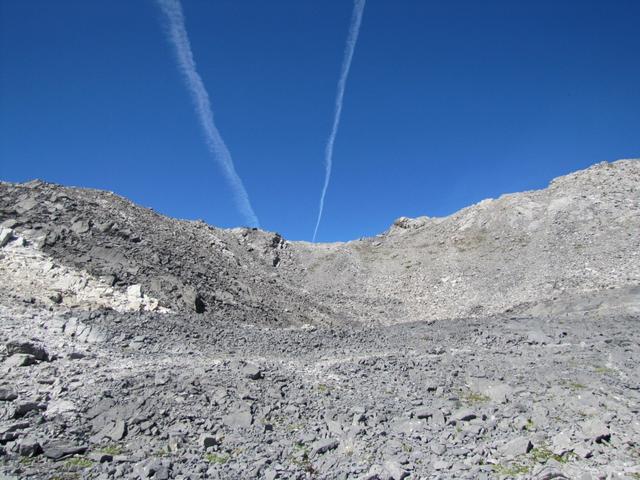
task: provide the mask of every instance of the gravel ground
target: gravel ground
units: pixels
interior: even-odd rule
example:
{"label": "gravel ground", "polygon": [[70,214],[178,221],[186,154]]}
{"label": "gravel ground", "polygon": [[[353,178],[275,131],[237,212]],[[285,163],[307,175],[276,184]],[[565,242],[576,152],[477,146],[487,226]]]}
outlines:
{"label": "gravel ground", "polygon": [[78,315],[46,313],[27,305],[2,310],[0,340],[3,346],[0,435],[3,451],[1,471],[10,478],[284,478],[368,479],[429,478],[640,478],[640,325],[638,316],[566,318],[493,318],[421,322],[377,327],[275,328],[239,323],[209,315],[97,312]]}

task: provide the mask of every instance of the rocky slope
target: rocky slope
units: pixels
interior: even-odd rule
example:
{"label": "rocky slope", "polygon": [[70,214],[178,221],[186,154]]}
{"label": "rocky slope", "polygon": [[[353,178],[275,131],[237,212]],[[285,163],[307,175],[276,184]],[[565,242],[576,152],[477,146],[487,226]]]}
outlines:
{"label": "rocky slope", "polygon": [[475,205],[446,218],[399,219],[388,231],[374,238],[335,244],[290,243],[277,234],[248,229],[220,230],[201,223],[166,218],[109,193],[34,182],[0,186],[0,479],[170,479],[475,479],[506,478],[635,479],[640,472],[640,161],[629,160],[599,165],[553,181],[547,189],[504,196]]}
{"label": "rocky slope", "polygon": [[141,285],[142,293],[159,300],[161,306],[177,311],[231,312],[235,318],[279,324],[354,321],[375,323],[483,316],[502,313],[521,314],[568,296],[592,296],[615,289],[624,303],[635,303],[627,291],[640,283],[640,161],[630,160],[606,163],[554,180],[547,189],[503,196],[495,200],[486,200],[445,218],[398,219],[390,229],[380,236],[345,243],[319,244],[286,241],[280,235],[251,229],[220,230],[201,223],[166,218],[107,192],[70,188],[38,182],[21,185],[0,184],[0,213],[3,224],[42,247],[43,252],[62,265],[83,271],[123,290],[130,285]]}

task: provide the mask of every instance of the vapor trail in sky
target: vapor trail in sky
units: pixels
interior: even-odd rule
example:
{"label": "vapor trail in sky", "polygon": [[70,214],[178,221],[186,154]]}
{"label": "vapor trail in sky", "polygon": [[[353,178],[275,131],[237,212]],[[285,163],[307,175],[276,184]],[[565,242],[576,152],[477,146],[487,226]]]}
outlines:
{"label": "vapor trail in sky", "polygon": [[157,0],[158,4],[168,20],[168,39],[174,46],[179,67],[185,79],[187,87],[193,100],[197,115],[204,133],[208,149],[219,164],[234,193],[236,203],[249,226],[258,227],[259,221],[253,210],[246,190],[235,169],[231,155],[218,130],[215,125],[209,96],[201,78],[197,71],[190,43],[186,29],[184,16],[180,0]]}
{"label": "vapor trail in sky", "polygon": [[354,7],[349,31],[343,59],[341,71],[338,83],[333,122],[332,127],[325,149],[325,179],[321,195],[318,215],[313,237],[313,241],[315,241],[320,223],[322,218],[325,198],[331,175],[334,145],[340,120],[346,83],[350,68],[359,32],[366,1],[367,0],[354,0]]}

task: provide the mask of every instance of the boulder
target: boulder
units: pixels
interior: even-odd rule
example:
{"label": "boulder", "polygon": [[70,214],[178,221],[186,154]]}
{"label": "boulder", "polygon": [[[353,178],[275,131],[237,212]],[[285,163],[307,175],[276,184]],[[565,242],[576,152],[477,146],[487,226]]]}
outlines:
{"label": "boulder", "polygon": [[8,355],[23,354],[30,355],[39,361],[49,361],[50,359],[49,355],[45,348],[30,341],[18,339],[10,341],[6,344],[6,350]]}
{"label": "boulder", "polygon": [[5,246],[13,237],[13,230],[9,228],[0,227],[0,248]]}

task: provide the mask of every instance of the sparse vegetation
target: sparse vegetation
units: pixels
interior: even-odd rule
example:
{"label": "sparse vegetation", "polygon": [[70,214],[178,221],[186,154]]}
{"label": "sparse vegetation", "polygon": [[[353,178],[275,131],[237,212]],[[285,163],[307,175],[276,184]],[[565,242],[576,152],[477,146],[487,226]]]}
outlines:
{"label": "sparse vegetation", "polygon": [[205,455],[205,460],[210,463],[219,464],[223,464],[227,463],[230,457],[227,455],[220,454],[214,453],[209,453]]}
{"label": "sparse vegetation", "polygon": [[309,447],[302,443],[298,442],[293,445],[294,454],[291,458],[291,463],[311,474],[317,473],[314,468],[310,461],[309,457],[310,451]]}
{"label": "sparse vegetation", "polygon": [[492,467],[495,474],[499,476],[514,477],[522,476],[528,474],[531,469],[529,466],[523,464],[517,463],[513,463],[508,465],[498,464],[494,464]]}
{"label": "sparse vegetation", "polygon": [[162,447],[154,452],[153,455],[153,456],[160,457],[166,457],[171,455],[171,452],[169,448],[167,447]]}
{"label": "sparse vegetation", "polygon": [[469,405],[475,405],[489,402],[490,398],[487,396],[476,392],[470,391],[464,391],[459,393],[459,398],[460,402]]}
{"label": "sparse vegetation", "polygon": [[80,469],[92,467],[94,462],[87,458],[83,457],[74,457],[69,459],[65,462],[65,466],[72,468],[78,468]]}
{"label": "sparse vegetation", "polygon": [[111,455],[118,455],[122,454],[123,450],[122,446],[117,444],[109,444],[102,447],[97,451],[100,453]]}
{"label": "sparse vegetation", "polygon": [[320,384],[317,385],[317,390],[321,393],[325,393],[329,391],[329,387],[325,384],[320,383]]}
{"label": "sparse vegetation", "polygon": [[552,459],[560,463],[566,463],[569,458],[568,454],[564,456],[552,453],[552,451],[545,447],[534,447],[529,453],[529,454],[533,460],[539,463],[545,463]]}
{"label": "sparse vegetation", "polygon": [[24,466],[28,466],[32,464],[36,461],[36,458],[34,457],[29,457],[25,456],[20,458],[19,463]]}
{"label": "sparse vegetation", "polygon": [[583,384],[578,382],[572,381],[565,381],[565,383],[566,387],[567,387],[573,391],[578,391],[585,390],[586,386]]}
{"label": "sparse vegetation", "polygon": [[612,375],[616,372],[613,369],[605,366],[599,366],[594,368],[595,373],[601,374],[604,375]]}

